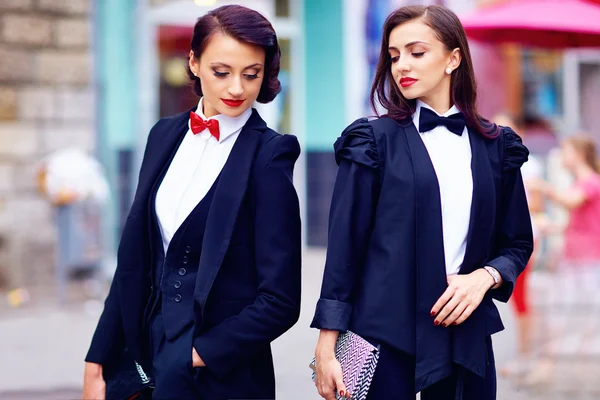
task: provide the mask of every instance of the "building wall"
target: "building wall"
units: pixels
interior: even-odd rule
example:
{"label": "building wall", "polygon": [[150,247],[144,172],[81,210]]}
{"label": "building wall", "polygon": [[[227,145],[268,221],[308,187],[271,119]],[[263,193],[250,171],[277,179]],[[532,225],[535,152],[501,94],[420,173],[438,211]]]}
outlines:
{"label": "building wall", "polygon": [[4,286],[31,285],[48,280],[54,265],[55,228],[52,209],[36,190],[35,165],[41,158],[55,150],[71,145],[93,151],[95,144],[94,121],[94,92],[92,84],[92,69],[90,0],[3,0],[0,4],[0,111],[0,281]]}

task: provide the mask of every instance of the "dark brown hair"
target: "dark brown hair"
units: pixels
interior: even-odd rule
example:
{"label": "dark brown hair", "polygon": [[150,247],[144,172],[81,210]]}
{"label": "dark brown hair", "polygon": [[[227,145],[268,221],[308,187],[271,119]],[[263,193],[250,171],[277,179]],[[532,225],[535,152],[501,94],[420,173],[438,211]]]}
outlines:
{"label": "dark brown hair", "polygon": [[[280,50],[276,34],[270,22],[257,11],[238,5],[226,5],[213,10],[198,19],[195,25],[190,47],[198,60],[215,32],[221,32],[241,42],[261,47],[265,50],[265,56],[264,77],[257,101],[261,103],[267,103],[273,100],[281,90],[281,86],[278,76],[280,69]],[[187,65],[188,76],[192,80],[194,91],[198,96],[202,96],[202,90],[199,78],[195,76]]]}
{"label": "dark brown hair", "polygon": [[450,101],[464,114],[467,125],[486,137],[495,137],[498,133],[498,127],[479,115],[476,108],[476,82],[469,48],[465,32],[459,19],[451,10],[441,6],[432,5],[430,6],[409,6],[401,7],[388,16],[384,24],[381,51],[370,96],[371,105],[378,115],[376,103],[381,104],[387,111],[387,115],[395,120],[399,121],[411,116],[416,111],[416,99],[406,99],[401,93],[394,80],[391,70],[391,57],[388,50],[391,31],[396,27],[406,22],[419,18],[435,32],[438,38],[445,46],[448,51],[458,48],[461,52],[462,58],[460,65],[452,72],[451,79]]}
{"label": "dark brown hair", "polygon": [[600,165],[597,154],[596,144],[589,136],[582,134],[572,136],[565,139],[563,143],[567,143],[574,148],[576,152],[580,154],[586,164],[593,169],[596,173],[600,173]]}

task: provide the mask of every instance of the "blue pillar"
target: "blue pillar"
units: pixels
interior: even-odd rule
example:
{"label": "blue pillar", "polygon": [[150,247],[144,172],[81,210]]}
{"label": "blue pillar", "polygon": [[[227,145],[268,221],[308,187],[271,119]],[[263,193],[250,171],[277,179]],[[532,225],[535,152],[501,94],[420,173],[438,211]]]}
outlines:
{"label": "blue pillar", "polygon": [[305,119],[306,135],[307,219],[306,224],[308,245],[325,246],[327,239],[327,223],[333,185],[337,169],[333,155],[333,143],[343,130],[345,123],[345,103],[343,41],[343,0],[304,0],[304,11],[306,99],[306,114]]}
{"label": "blue pillar", "polygon": [[344,70],[343,59],[343,0],[305,0],[304,20],[306,65],[305,69],[306,79],[306,124],[307,136],[306,141],[308,150],[331,151],[333,142],[339,135],[344,127],[345,115]]}
{"label": "blue pillar", "polygon": [[103,242],[109,254],[114,253],[131,199],[132,163],[135,140],[136,114],[136,77],[135,14],[136,0],[104,0],[95,2],[95,62],[97,86],[97,103],[98,131],[97,142],[98,156],[106,170],[111,190],[111,197],[103,216]]}

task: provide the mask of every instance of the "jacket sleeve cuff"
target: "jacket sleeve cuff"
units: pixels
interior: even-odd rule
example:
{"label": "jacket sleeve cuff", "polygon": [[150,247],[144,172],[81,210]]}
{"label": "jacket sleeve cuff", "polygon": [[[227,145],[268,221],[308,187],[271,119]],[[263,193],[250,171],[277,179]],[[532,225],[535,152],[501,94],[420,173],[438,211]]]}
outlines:
{"label": "jacket sleeve cuff", "polygon": [[325,299],[320,299],[317,304],[315,315],[311,324],[311,328],[335,330],[342,332],[348,331],[352,310],[352,306],[347,303],[335,300]]}
{"label": "jacket sleeve cuff", "polygon": [[502,302],[508,302],[512,294],[517,276],[514,265],[507,257],[501,256],[487,263],[487,265],[496,269],[501,275],[503,282],[499,288],[491,290],[490,295],[495,299]]}

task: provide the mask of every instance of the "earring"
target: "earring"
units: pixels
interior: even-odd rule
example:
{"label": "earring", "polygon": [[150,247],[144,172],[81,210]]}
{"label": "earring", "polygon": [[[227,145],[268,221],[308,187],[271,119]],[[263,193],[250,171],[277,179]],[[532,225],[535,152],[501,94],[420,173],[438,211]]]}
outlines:
{"label": "earring", "polygon": [[452,69],[449,67],[445,70],[446,74],[450,75],[452,73]]}
{"label": "earring", "polygon": [[193,75],[197,77],[197,74],[194,70]]}

